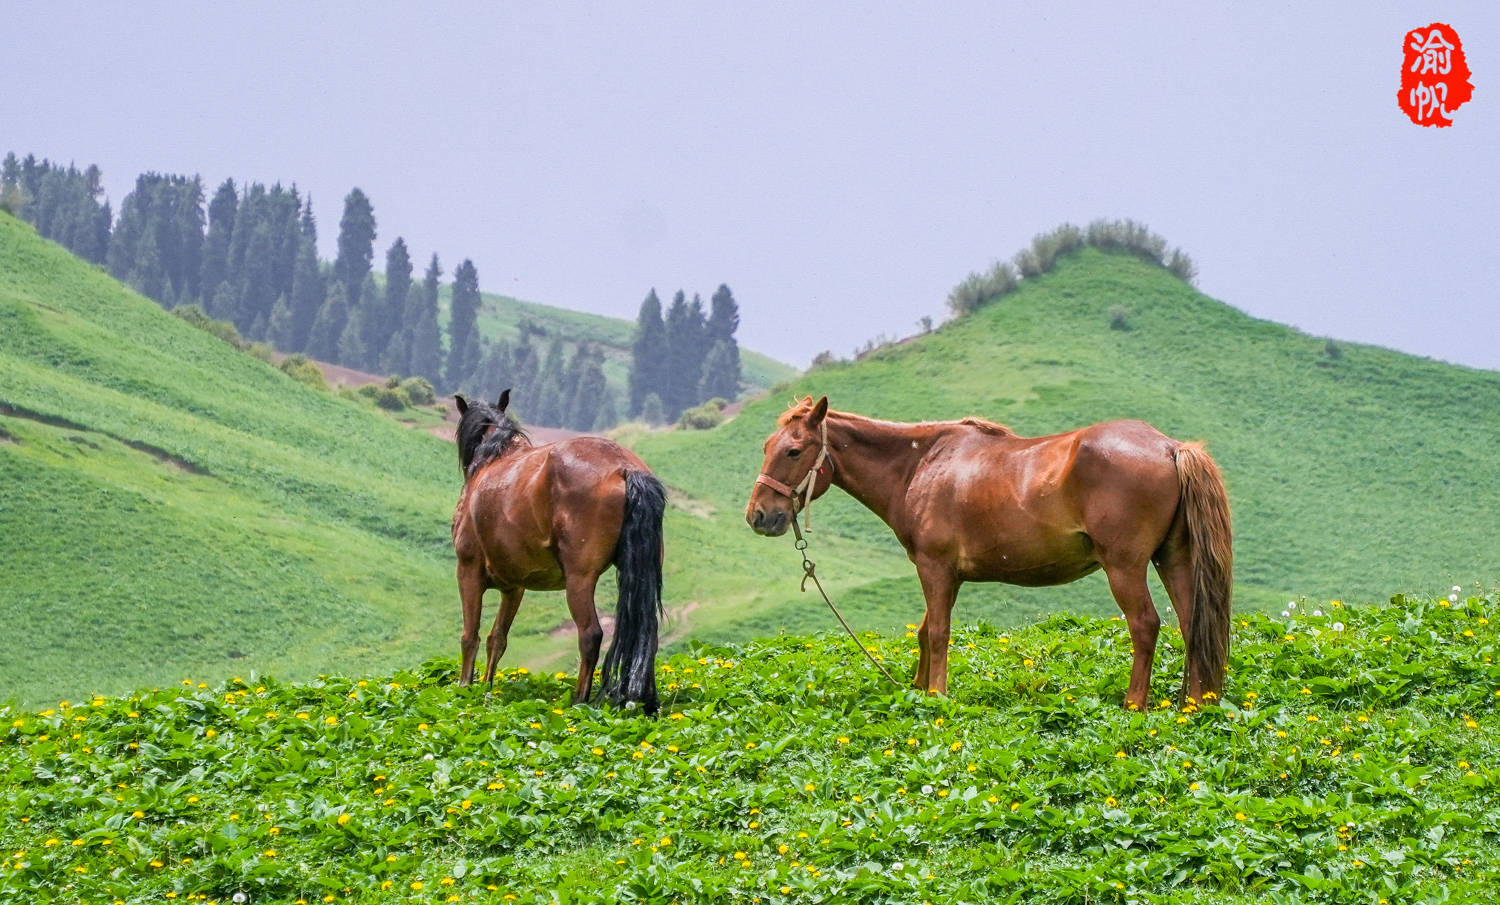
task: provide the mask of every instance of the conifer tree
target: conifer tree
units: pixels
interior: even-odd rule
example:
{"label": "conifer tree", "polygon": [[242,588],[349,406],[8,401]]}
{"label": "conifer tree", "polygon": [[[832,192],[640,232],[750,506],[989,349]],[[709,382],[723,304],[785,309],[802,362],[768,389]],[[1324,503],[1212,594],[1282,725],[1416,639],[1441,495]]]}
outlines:
{"label": "conifer tree", "polygon": [[364,342],[365,331],[363,325],[365,311],[359,305],[349,306],[348,315],[337,343],[337,354],[334,361],[347,367],[368,371],[367,363],[368,355]]}
{"label": "conifer tree", "polygon": [[338,240],[338,254],[333,266],[334,278],[343,284],[347,303],[352,310],[360,307],[365,300],[361,298],[365,278],[372,270],[376,222],[370,201],[357,186],[346,196]]}
{"label": "conifer tree", "polygon": [[571,398],[567,407],[565,427],[585,431],[593,429],[599,415],[599,409],[608,390],[607,384],[602,368],[602,353],[592,346],[581,345],[576,349],[567,388]]}
{"label": "conifer tree", "polygon": [[656,392],[647,393],[642,405],[639,419],[652,426],[658,426],[666,423],[666,416],[664,407],[660,397]]}
{"label": "conifer tree", "polygon": [[339,356],[338,346],[348,318],[348,309],[346,297],[342,283],[335,280],[330,283],[326,299],[319,311],[310,330],[306,350],[309,357],[329,362],[337,361]]}
{"label": "conifer tree", "polygon": [[666,392],[662,396],[669,420],[675,420],[683,410],[701,401],[697,395],[701,379],[703,361],[707,351],[704,347],[706,325],[701,300],[696,296],[691,304],[687,303],[683,292],[679,290],[674,296],[673,302],[666,315],[665,323],[670,370],[667,376]]}
{"label": "conifer tree", "polygon": [[[372,298],[365,307],[370,316],[366,323],[367,334],[367,345],[372,349],[385,350],[389,345],[392,336],[401,331],[408,288],[412,282],[413,269],[407,247],[402,238],[397,237],[386,253],[384,292],[378,300]],[[396,373],[405,373],[404,363]],[[402,358],[408,358],[407,354],[403,352]]]}
{"label": "conifer tree", "polygon": [[596,433],[605,431],[617,425],[620,421],[616,404],[614,391],[607,387],[599,404],[594,423],[590,429]]}
{"label": "conifer tree", "polygon": [[480,351],[477,318],[480,302],[477,271],[471,260],[465,259],[455,273],[451,296],[449,331],[450,340],[447,367],[448,385],[456,387],[462,385],[479,363]]}
{"label": "conifer tree", "polygon": [[701,378],[697,394],[700,401],[718,397],[731,402],[739,396],[739,363],[738,348],[730,341],[720,340],[715,342],[704,361]]}
{"label": "conifer tree", "polygon": [[523,398],[530,401],[527,407],[529,413],[534,406],[538,395],[538,381],[541,364],[535,347],[529,340],[527,334],[523,333],[521,338],[511,352],[510,370],[507,383],[514,388],[518,398]]}
{"label": "conifer tree", "polygon": [[308,206],[303,215],[289,301],[292,315],[292,329],[289,338],[290,345],[284,348],[278,345],[279,350],[289,352],[303,351],[307,347],[309,332],[326,295],[324,281],[316,250],[316,232],[313,224],[309,199]]}
{"label": "conifer tree", "polygon": [[426,378],[430,383],[440,383],[441,365],[441,344],[435,305],[429,307],[426,293],[422,284],[415,283],[409,287],[403,320],[402,336],[407,340],[406,361],[403,373]]}
{"label": "conifer tree", "polygon": [[489,344],[467,387],[470,391],[486,398],[507,387],[511,387],[513,396],[518,394],[510,376],[511,358],[510,346],[503,340]]}
{"label": "conifer tree", "polygon": [[659,300],[653,287],[641,304],[636,324],[632,346],[632,355],[628,381],[629,396],[628,405],[631,414],[639,414],[646,396],[654,392],[659,396],[665,390],[667,369],[669,365],[666,333]]}
{"label": "conifer tree", "polygon": [[214,320],[230,320],[237,305],[237,297],[232,286],[226,280],[221,282],[204,308],[207,315]]}
{"label": "conifer tree", "polygon": [[207,302],[220,284],[228,280],[228,255],[238,207],[238,194],[232,179],[226,179],[217,190],[208,207],[208,217],[207,232],[203,246],[200,281]]}
{"label": "conifer tree", "polygon": [[287,296],[283,294],[278,297],[271,310],[268,323],[266,339],[272,346],[279,350],[288,350],[294,348],[295,318]]}
{"label": "conifer tree", "polygon": [[535,423],[553,426],[562,426],[562,417],[568,400],[563,397],[566,365],[564,348],[560,338],[554,337],[541,361],[536,390],[536,407],[533,416]]}
{"label": "conifer tree", "polygon": [[399,330],[391,335],[384,350],[380,354],[377,359],[377,372],[389,375],[404,375],[408,374],[409,354],[409,341],[403,331]]}

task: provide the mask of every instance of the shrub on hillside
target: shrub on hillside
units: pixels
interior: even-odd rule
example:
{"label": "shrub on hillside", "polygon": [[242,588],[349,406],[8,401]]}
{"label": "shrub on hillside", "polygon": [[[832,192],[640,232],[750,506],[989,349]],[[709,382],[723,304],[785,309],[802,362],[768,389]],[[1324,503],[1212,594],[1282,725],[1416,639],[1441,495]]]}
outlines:
{"label": "shrub on hillside", "polygon": [[1018,284],[1018,274],[1010,262],[996,262],[988,272],[981,274],[977,272],[969,274],[950,294],[947,303],[954,316],[963,316],[1012,292]]}
{"label": "shrub on hillside", "polygon": [[1195,283],[1197,275],[1197,269],[1191,258],[1180,249],[1173,249],[1166,266],[1168,270],[1180,279],[1191,285]]}
{"label": "shrub on hillside", "polygon": [[1112,330],[1127,331],[1131,329],[1128,318],[1131,313],[1129,309],[1122,305],[1116,304],[1109,309],[1109,324]]}
{"label": "shrub on hillside", "polygon": [[418,376],[406,378],[399,383],[399,387],[407,396],[412,404],[419,405],[431,405],[435,398],[435,391],[431,383],[425,378]]}
{"label": "shrub on hillside", "polygon": [[410,399],[399,386],[384,385],[372,383],[360,386],[356,392],[357,396],[372,401],[380,408],[392,411],[400,411],[410,406]]}
{"label": "shrub on hillside", "polygon": [[198,305],[186,305],[173,309],[172,313],[196,327],[217,337],[238,350],[245,351],[250,345],[240,334],[230,321],[211,319]]}
{"label": "shrub on hillside", "polygon": [[327,387],[323,374],[320,368],[303,354],[298,353],[286,357],[279,365],[279,369],[297,381],[317,389],[326,389]]}
{"label": "shrub on hillside", "polygon": [[838,362],[838,360],[831,350],[825,350],[814,356],[809,366],[809,371],[817,370],[828,367]]}
{"label": "shrub on hillside", "polygon": [[399,387],[381,387],[376,395],[375,400],[377,406],[390,411],[400,411],[409,407],[411,402],[405,391]]}
{"label": "shrub on hillside", "polygon": [[676,425],[680,428],[694,430],[705,430],[715,428],[723,422],[722,406],[714,403],[722,403],[723,399],[716,399],[704,403],[684,411]]}

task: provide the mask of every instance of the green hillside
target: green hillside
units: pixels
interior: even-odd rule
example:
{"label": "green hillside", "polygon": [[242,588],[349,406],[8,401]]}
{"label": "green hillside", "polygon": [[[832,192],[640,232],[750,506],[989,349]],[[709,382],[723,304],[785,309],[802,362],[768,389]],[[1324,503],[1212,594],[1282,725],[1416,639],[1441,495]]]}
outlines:
{"label": "green hillside", "polygon": [[[1129,256],[1084,250],[1001,301],[932,334],[880,350],[860,362],[819,369],[747,406],[734,421],[710,432],[645,435],[635,445],[684,502],[669,525],[668,594],[678,602],[697,602],[690,633],[699,638],[725,640],[834,626],[820,600],[795,590],[800,571],[790,538],[760,539],[746,529],[741,514],[762,458],[762,443],[792,396],[827,394],[833,407],[896,420],[944,420],[979,414],[1027,435],[1042,435],[1114,418],[1143,418],[1176,438],[1205,440],[1225,473],[1235,515],[1237,605],[1276,608],[1302,595],[1370,599],[1397,589],[1432,591],[1452,584],[1500,578],[1495,542],[1500,494],[1500,373],[1458,367],[1378,348],[1329,341],[1248,316],[1202,295],[1163,270]],[[884,525],[836,489],[817,503],[812,548],[820,574],[857,627],[884,630],[921,619],[922,601],[912,568]],[[960,593],[955,619],[1009,622],[1063,609],[1099,614],[1117,612],[1103,579],[1098,576],[1051,590],[970,584]],[[1111,308],[1127,307],[1129,330],[1111,329]],[[1153,583],[1159,608],[1169,611],[1164,593]]]}
{"label": "green hillside", "polygon": [[[271,669],[301,678],[336,669],[395,667],[455,645],[458,610],[447,527],[460,481],[452,445],[329,393],[314,391],[176,318],[6,215],[0,215],[0,622],[0,699],[44,700],[92,689],[118,691],[183,675]],[[562,605],[529,607],[521,616],[535,633],[567,617]]]}
{"label": "green hillside", "polygon": [[[1391,606],[1332,605],[1282,620],[1256,615],[1236,620],[1224,704],[1201,712],[1125,712],[1118,706],[1130,644],[1124,622],[1060,617],[1007,635],[985,625],[956,633],[952,699],[890,688],[841,638],[791,637],[685,652],[661,664],[662,718],[565,705],[570,679],[507,669],[493,694],[455,688],[451,659],[381,679],[329,678],[301,685],[250,676],[0,714],[0,902],[430,903],[811,905],[815,903],[1036,903],[1040,905],[1481,902],[1500,884],[1500,633],[1500,608],[1493,594],[1471,593],[1449,601],[1399,599]],[[911,641],[895,635],[869,640],[887,659],[909,660]],[[1164,668],[1181,671],[1180,637],[1165,634]]]}

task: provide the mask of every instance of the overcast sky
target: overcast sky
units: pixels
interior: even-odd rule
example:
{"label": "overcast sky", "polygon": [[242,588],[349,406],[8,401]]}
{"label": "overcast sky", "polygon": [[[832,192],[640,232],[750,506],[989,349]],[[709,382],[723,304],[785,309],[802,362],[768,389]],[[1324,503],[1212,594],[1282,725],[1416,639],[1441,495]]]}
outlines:
{"label": "overcast sky", "polygon": [[[484,290],[632,319],[648,289],[710,293],[724,281],[741,302],[741,343],[803,367],[822,348],[844,355],[875,335],[906,336],[924,314],[942,319],[951,286],[1059,223],[1128,216],[1142,221],[1195,258],[1203,291],[1252,314],[1323,334],[1500,370],[1500,119],[1500,3],[1318,4],[1072,4],[1048,13],[993,3],[715,3],[697,2],[407,4],[243,4],[7,4],[0,14],[7,63],[0,89],[0,149],[101,166],[115,209],[141,170],[201,174],[210,193],[222,179],[293,182],[313,195],[325,255],[331,257],[343,196],[356,184],[372,198],[378,222],[377,267],[397,234],[420,256],[475,260]],[[1417,128],[1396,107],[1403,34],[1434,20],[1455,26],[1468,57],[1476,92],[1449,129]]]}

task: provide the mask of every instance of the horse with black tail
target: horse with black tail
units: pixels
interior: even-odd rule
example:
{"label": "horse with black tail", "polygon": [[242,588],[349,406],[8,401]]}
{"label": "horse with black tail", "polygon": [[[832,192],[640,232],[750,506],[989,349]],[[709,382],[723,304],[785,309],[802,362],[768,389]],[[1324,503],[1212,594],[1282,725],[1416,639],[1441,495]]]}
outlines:
{"label": "horse with black tail", "polygon": [[484,680],[492,687],[498,661],[506,649],[508,633],[526,590],[563,590],[578,633],[580,662],[573,703],[591,701],[594,674],[604,633],[593,598],[599,577],[612,565],[616,568],[619,596],[613,642],[604,660],[597,697],[618,704],[637,704],[651,715],[658,707],[655,671],[662,586],[664,487],[636,455],[604,437],[581,437],[535,446],[523,428],[507,412],[510,390],[504,391],[495,405],[454,396],[461,417],[456,436],[465,483],[453,518],[452,530],[463,615],[460,685],[472,684],[484,592],[493,587],[501,592],[500,606],[486,644],[487,662]]}

